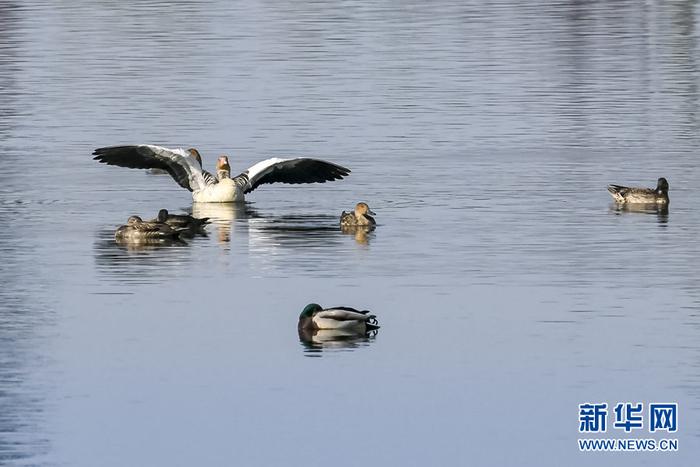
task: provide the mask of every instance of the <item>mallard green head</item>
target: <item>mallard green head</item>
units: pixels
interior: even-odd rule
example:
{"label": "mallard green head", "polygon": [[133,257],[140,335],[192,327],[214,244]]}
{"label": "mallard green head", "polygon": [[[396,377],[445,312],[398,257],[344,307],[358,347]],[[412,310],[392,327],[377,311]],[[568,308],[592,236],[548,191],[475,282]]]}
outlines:
{"label": "mallard green head", "polygon": [[669,185],[666,179],[662,177],[658,179],[656,191],[660,193],[660,194],[667,193],[669,189]]}
{"label": "mallard green head", "polygon": [[300,315],[300,319],[303,318],[310,318],[314,315],[313,314],[318,312],[322,310],[321,306],[315,303],[314,303],[307,305],[303,310]]}
{"label": "mallard green head", "polygon": [[169,212],[168,213],[167,209],[161,209],[158,213],[158,214],[157,218],[159,222],[165,222],[168,220]]}

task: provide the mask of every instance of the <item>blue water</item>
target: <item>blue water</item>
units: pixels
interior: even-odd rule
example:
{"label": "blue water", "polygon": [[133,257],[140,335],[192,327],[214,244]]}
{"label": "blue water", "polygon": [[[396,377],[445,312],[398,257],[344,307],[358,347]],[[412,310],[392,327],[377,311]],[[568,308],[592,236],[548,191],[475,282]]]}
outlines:
{"label": "blue water", "polygon": [[[0,464],[80,466],[167,465],[661,465],[695,466],[700,446],[700,229],[698,10],[693,2],[431,2],[211,2],[5,2],[0,5],[0,210],[6,226],[0,237]],[[90,156],[96,146],[142,143],[199,148],[210,171],[218,154],[229,154],[234,175],[265,157],[319,157],[353,169],[347,180],[317,185],[264,185],[253,192],[244,206],[199,206],[170,177],[98,164]],[[149,219],[161,208],[213,218],[208,236],[161,248],[119,247],[112,232],[133,213]],[[382,327],[374,337],[304,345],[296,331],[298,313],[308,302],[373,310]],[[605,402],[611,407],[608,433],[590,437],[679,439],[677,453],[583,453],[578,451],[578,403]],[[612,427],[612,407],[620,402],[679,402],[679,432],[649,434],[647,425],[629,435]],[[671,182],[669,213],[619,211],[605,190],[607,183],[653,186],[661,175]],[[337,216],[361,200],[369,203],[380,225],[367,235],[346,234],[337,229]]]}

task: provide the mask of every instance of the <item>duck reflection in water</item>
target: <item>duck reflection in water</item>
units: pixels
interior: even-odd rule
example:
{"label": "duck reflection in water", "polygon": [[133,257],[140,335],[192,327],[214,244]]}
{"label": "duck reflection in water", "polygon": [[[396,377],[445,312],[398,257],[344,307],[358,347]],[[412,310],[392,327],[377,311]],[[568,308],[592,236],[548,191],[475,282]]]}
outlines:
{"label": "duck reflection in water", "polygon": [[155,282],[166,280],[173,275],[180,274],[180,266],[192,260],[192,251],[189,243],[176,239],[164,239],[132,241],[116,239],[113,229],[105,229],[96,232],[93,250],[97,272],[109,278],[119,282],[132,281],[140,283]]}
{"label": "duck reflection in water", "polygon": [[134,241],[132,240],[117,238],[114,242],[120,247],[128,251],[143,251],[156,250],[173,246],[184,246],[188,243],[178,238],[157,240],[151,239]]}
{"label": "duck reflection in water", "polygon": [[299,316],[298,333],[301,343],[311,352],[319,352],[325,349],[352,349],[367,345],[376,337],[379,327],[376,317],[367,310],[359,310],[348,307],[336,307],[324,310],[319,304],[308,304]]}
{"label": "duck reflection in water", "polygon": [[373,225],[341,225],[341,232],[346,235],[353,236],[357,244],[362,245],[368,245],[373,236],[372,232],[376,229]]}
{"label": "duck reflection in water", "polygon": [[299,339],[301,343],[309,353],[319,353],[325,350],[349,350],[367,346],[374,340],[378,332],[377,330],[370,331],[364,334],[361,334],[337,330],[321,330],[299,329],[298,332]]}
{"label": "duck reflection in water", "polygon": [[653,215],[657,216],[657,222],[660,224],[664,224],[668,223],[669,208],[669,204],[643,203],[625,204],[613,203],[610,208],[611,211],[618,215],[622,215],[625,213],[635,213]]}

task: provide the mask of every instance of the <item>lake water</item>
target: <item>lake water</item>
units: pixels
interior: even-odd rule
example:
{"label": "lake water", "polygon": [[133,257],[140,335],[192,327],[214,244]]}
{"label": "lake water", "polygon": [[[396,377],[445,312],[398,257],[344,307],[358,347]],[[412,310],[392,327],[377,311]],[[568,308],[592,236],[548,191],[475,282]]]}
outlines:
{"label": "lake water", "polygon": [[[0,234],[0,464],[23,466],[360,465],[696,465],[700,447],[700,106],[698,7],[694,2],[487,2],[254,1],[96,2],[0,2],[0,213],[6,225]],[[191,212],[191,196],[166,176],[97,164],[90,154],[98,146],[140,143],[199,148],[209,170],[220,153],[229,154],[234,174],[267,157],[317,156],[353,169],[342,182],[303,186],[265,185],[251,194],[245,206],[194,206],[194,214],[215,219],[208,236],[156,250],[115,246],[112,232],[132,214],[151,217],[160,209]],[[578,404],[586,402],[625,403],[679,402],[677,434],[649,433],[647,425],[631,434],[608,426],[607,438],[678,438],[678,453],[583,453],[578,451]],[[383,326],[373,338],[308,346],[300,341],[296,328],[299,311],[310,302],[372,309]],[[660,175],[670,180],[669,213],[616,211],[605,188],[608,183],[654,186]],[[338,214],[365,200],[377,214],[378,228],[367,236],[346,235],[336,228]]]}

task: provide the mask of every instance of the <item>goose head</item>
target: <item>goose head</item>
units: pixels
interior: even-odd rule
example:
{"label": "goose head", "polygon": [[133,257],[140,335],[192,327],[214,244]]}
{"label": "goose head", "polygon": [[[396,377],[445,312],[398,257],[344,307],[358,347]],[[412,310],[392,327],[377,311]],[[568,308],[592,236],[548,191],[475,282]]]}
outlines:
{"label": "goose head", "polygon": [[226,178],[230,178],[230,168],[228,158],[226,155],[223,155],[218,158],[217,163],[217,176],[220,180]]}

